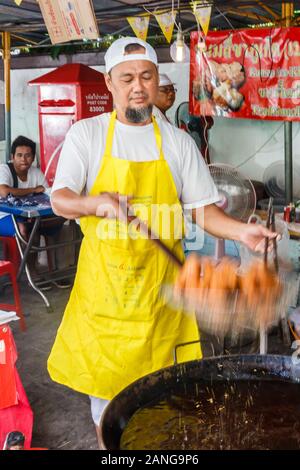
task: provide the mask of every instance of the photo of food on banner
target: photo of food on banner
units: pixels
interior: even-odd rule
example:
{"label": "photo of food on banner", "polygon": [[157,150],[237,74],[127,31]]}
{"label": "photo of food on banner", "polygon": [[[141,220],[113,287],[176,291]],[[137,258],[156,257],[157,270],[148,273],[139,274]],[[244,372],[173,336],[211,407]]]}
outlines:
{"label": "photo of food on banner", "polygon": [[200,58],[198,53],[196,53],[196,59],[198,63],[199,74],[194,79],[192,85],[192,92],[195,99],[203,102],[203,104],[211,106],[215,115],[226,116],[227,112],[235,112],[240,110],[244,101],[244,95],[239,91],[246,81],[246,74],[243,65],[237,61],[233,61],[229,63],[219,63],[213,60],[208,59],[206,55],[201,53]]}

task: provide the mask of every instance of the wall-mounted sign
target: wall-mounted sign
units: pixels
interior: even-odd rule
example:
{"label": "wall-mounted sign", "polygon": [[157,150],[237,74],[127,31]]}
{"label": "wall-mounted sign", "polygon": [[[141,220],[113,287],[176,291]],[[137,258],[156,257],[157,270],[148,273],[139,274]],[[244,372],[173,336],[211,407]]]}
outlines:
{"label": "wall-mounted sign", "polygon": [[300,47],[299,28],[272,28],[268,29],[255,29],[232,31],[210,32],[206,38],[206,46],[198,37],[198,32],[192,32],[191,37],[190,94],[190,113],[196,115],[224,116],[231,118],[243,118],[281,120],[300,120]]}
{"label": "wall-mounted sign", "polygon": [[90,39],[95,39],[99,37],[99,33],[92,2],[91,0],[38,0],[45,23],[52,43],[55,44],[67,42],[71,40]]}

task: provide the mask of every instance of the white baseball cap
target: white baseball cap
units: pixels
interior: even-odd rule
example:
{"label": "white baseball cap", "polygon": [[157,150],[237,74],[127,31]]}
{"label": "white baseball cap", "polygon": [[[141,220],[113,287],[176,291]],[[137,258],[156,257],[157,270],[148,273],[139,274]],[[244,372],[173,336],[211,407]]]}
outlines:
{"label": "white baseball cap", "polygon": [[159,86],[161,86],[174,85],[175,83],[171,80],[167,74],[159,74]]}
{"label": "white baseball cap", "polygon": [[[106,69],[106,74],[115,66],[119,64],[127,61],[138,60],[148,60],[158,66],[157,56],[155,51],[151,45],[144,41],[138,38],[134,37],[126,37],[115,40],[108,49],[104,57]],[[145,49],[144,53],[139,52],[137,53],[126,53],[125,48],[131,44],[138,44]]]}

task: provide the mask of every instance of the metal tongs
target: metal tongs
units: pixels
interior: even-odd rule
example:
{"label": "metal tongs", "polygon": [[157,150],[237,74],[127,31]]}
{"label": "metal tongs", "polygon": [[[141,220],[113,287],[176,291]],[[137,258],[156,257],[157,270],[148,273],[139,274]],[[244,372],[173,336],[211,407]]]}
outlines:
{"label": "metal tongs", "polygon": [[[274,233],[276,231],[275,222],[275,217],[273,203],[274,199],[270,196],[269,201],[267,215],[266,228],[269,229],[271,228]],[[267,332],[265,328],[261,326],[260,331],[260,354],[267,354],[268,343],[268,339]],[[277,246],[277,241],[275,237],[272,240],[274,254],[273,258],[275,271],[278,275],[279,269],[278,257]],[[264,262],[266,268],[268,265],[268,255],[269,239],[267,236],[265,239],[264,258]]]}
{"label": "metal tongs", "polygon": [[[274,200],[273,197],[270,197],[269,200],[267,216],[266,226],[267,230],[271,228],[274,233],[276,231],[275,222],[275,217],[273,203]],[[273,256],[274,262],[275,272],[278,273],[279,271],[278,255],[277,248],[277,242],[276,237],[272,239],[274,254],[274,258]],[[269,238],[267,237],[265,238],[264,259],[264,263],[267,268],[268,262],[268,254]]]}

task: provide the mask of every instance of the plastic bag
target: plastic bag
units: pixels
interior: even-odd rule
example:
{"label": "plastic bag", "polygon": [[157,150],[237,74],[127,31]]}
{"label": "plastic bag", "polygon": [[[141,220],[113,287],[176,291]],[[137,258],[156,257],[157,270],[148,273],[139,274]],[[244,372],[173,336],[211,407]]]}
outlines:
{"label": "plastic bag", "polygon": [[[288,254],[289,252],[289,233],[287,225],[284,221],[276,218],[275,226],[277,231],[281,236],[281,240],[277,242],[277,250],[279,262],[282,265],[288,267],[290,259]],[[258,253],[251,250],[244,245],[240,243],[240,257],[241,261],[239,270],[242,272],[246,271],[252,263],[256,260],[260,259],[262,260],[264,256],[262,253]],[[262,224],[264,223],[258,215],[254,214],[250,219],[248,223],[252,223],[255,219],[255,223]],[[268,263],[272,266],[272,260],[274,255],[274,251],[270,252],[272,253],[268,253]]]}
{"label": "plastic bag", "polygon": [[5,344],[5,354],[0,355],[2,364],[0,364],[0,402],[2,406],[0,410],[0,449],[3,449],[6,437],[11,431],[19,431],[25,435],[25,449],[29,449],[31,444],[33,421],[33,414],[24,389],[15,365],[17,358],[17,353],[12,333],[8,325],[2,325],[0,329],[0,337],[3,342],[2,345]]}

